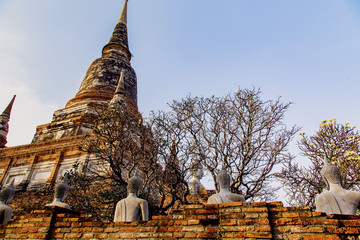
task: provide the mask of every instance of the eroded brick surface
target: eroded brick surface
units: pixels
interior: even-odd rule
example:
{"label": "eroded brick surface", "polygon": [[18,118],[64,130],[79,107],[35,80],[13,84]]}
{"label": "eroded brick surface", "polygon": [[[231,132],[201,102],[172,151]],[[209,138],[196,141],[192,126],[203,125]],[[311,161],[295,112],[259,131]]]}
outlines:
{"label": "eroded brick surface", "polygon": [[354,216],[314,214],[310,208],[287,208],[278,203],[262,203],[256,203],[208,205],[200,204],[184,206],[164,216],[154,216],[152,220],[145,222],[119,223],[105,222],[93,222],[87,219],[81,218],[79,214],[73,211],[54,207],[34,210],[28,214],[15,216],[9,224],[0,228],[0,239],[19,239],[23,238],[40,239],[142,239],[146,240],[155,239],[216,239],[220,236],[224,239],[321,239],[327,240],[338,239],[358,239],[360,232],[360,216]]}

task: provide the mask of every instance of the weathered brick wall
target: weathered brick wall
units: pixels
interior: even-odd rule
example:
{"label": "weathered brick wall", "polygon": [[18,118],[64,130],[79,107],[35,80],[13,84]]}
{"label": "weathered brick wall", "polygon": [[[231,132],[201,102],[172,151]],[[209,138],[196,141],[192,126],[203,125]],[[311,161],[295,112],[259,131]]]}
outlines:
{"label": "weathered brick wall", "polygon": [[360,231],[360,216],[327,215],[320,213],[314,212],[308,207],[297,208],[291,207],[285,207],[279,202],[268,203],[264,202],[256,202],[251,204],[234,203],[207,205],[201,204],[184,206],[178,210],[173,210],[169,215],[161,216],[154,216],[149,222],[117,223],[111,223],[93,222],[80,217],[78,213],[68,210],[57,208],[47,208],[40,210],[33,210],[30,214],[17,216],[7,225],[0,229],[0,239],[6,239],[114,239],[142,239],[146,240],[163,239],[216,239],[221,237],[225,239],[286,239],[290,240],[305,239],[324,239],[328,240],[339,239],[359,239]]}
{"label": "weathered brick wall", "polygon": [[43,209],[45,205],[52,202],[53,200],[54,195],[54,191],[52,190],[38,190],[40,191],[35,191],[17,192],[12,200],[9,205],[13,210],[13,214],[16,216],[21,215],[25,215],[25,214],[30,212],[33,210]]}

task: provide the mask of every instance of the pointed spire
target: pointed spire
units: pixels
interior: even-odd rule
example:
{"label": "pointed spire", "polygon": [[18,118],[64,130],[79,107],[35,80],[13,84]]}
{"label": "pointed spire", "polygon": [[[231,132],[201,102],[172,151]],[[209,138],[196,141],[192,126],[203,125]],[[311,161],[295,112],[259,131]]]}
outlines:
{"label": "pointed spire", "polygon": [[125,0],[125,1],[120,17],[118,23],[124,23],[122,24],[127,25],[127,4],[128,0]]}
{"label": "pointed spire", "polygon": [[125,56],[130,62],[131,58],[131,53],[129,50],[128,43],[127,22],[127,1],[129,0],[125,0],[124,5],[117,24],[113,32],[108,44],[104,46],[102,53],[104,58],[104,56],[120,54],[125,55]]}
{"label": "pointed spire", "polygon": [[7,142],[7,136],[9,129],[8,123],[10,118],[12,108],[16,95],[14,95],[14,96],[9,104],[0,116],[0,148],[6,147],[5,146]]}
{"label": "pointed spire", "polygon": [[14,95],[8,106],[6,108],[1,115],[3,116],[7,116],[8,119],[10,119],[11,112],[12,108],[16,95]]}
{"label": "pointed spire", "polygon": [[126,70],[122,69],[120,75],[119,81],[115,92],[115,95],[119,94],[124,95],[126,94],[125,90],[124,79],[124,75],[125,71]]}
{"label": "pointed spire", "polygon": [[109,107],[115,107],[124,103],[126,104],[126,95],[124,83],[124,75],[125,71],[126,70],[122,69],[116,90],[112,99],[109,104]]}

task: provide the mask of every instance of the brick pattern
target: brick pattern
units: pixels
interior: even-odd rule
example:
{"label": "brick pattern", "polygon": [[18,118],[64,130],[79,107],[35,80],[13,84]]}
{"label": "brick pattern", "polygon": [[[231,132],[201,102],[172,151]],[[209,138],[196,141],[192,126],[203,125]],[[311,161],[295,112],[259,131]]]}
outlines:
{"label": "brick pattern", "polygon": [[328,215],[322,213],[314,212],[308,207],[283,207],[282,202],[255,202],[250,204],[246,203],[235,203],[204,205],[200,204],[186,205],[177,210],[172,210],[169,215],[155,216],[148,222],[117,223],[101,222],[93,222],[81,217],[74,211],[54,207],[38,210],[34,210],[29,214],[17,216],[7,225],[0,228],[0,239],[22,239],[26,238],[35,239],[141,239],[145,240],[166,239],[216,239],[221,236],[225,239],[261,239],[312,240],[359,239],[360,231],[360,216]]}
{"label": "brick pattern", "polygon": [[52,190],[42,190],[38,191],[17,192],[12,200],[9,204],[9,206],[13,208],[13,213],[15,216],[24,215],[27,213],[31,212],[33,210],[39,210],[43,209],[45,205],[52,202],[53,200],[54,195],[54,191]]}

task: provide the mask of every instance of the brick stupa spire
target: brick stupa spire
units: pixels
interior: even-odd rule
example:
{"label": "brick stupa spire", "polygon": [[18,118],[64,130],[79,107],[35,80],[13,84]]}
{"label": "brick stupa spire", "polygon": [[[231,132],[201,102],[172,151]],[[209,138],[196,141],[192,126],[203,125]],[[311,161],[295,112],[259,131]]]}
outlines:
{"label": "brick stupa spire", "polygon": [[120,16],[117,24],[113,32],[108,44],[104,46],[103,51],[102,50],[103,57],[106,56],[116,53],[124,54],[130,62],[131,58],[131,53],[129,50],[128,42],[127,23],[127,1],[129,0],[125,0],[125,2]]}
{"label": "brick stupa spire", "polygon": [[16,95],[14,95],[12,99],[6,108],[0,116],[0,148],[6,147],[5,146],[7,142],[7,136],[9,128],[8,125],[8,121],[9,123],[12,108]]}
{"label": "brick stupa spire", "polygon": [[[86,134],[92,131],[93,124],[96,117],[96,111],[93,109],[100,104],[109,103],[113,97],[120,79],[123,81],[122,86],[123,95],[126,96],[126,103],[137,112],[137,81],[136,74],[130,63],[131,55],[128,44],[127,17],[127,0],[125,0],[119,19],[113,31],[109,41],[102,50],[102,56],[92,62],[85,76],[75,97],[68,101],[64,109],[57,110],[54,114],[53,119],[51,123],[38,126],[37,131],[32,142],[46,141]],[[122,77],[119,76],[123,73]]]}
{"label": "brick stupa spire", "polygon": [[130,65],[131,55],[128,45],[127,18],[127,0],[125,0],[123,8],[118,21],[108,43],[104,47],[102,51],[102,57],[96,60],[91,64],[76,96],[67,103],[66,108],[77,106],[85,102],[94,101],[108,101],[112,98],[118,82],[120,78],[120,74],[123,68],[126,73],[124,76],[124,83],[127,94],[130,98],[130,104],[134,106],[137,110],[137,81],[135,72]]}

